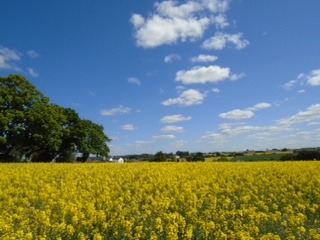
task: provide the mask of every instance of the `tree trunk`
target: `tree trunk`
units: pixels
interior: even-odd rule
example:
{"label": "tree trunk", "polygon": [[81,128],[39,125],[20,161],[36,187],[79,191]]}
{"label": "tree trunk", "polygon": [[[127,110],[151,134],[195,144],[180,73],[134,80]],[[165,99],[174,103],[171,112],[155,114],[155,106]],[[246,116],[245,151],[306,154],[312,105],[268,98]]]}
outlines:
{"label": "tree trunk", "polygon": [[87,162],[89,157],[89,153],[82,153],[82,162]]}

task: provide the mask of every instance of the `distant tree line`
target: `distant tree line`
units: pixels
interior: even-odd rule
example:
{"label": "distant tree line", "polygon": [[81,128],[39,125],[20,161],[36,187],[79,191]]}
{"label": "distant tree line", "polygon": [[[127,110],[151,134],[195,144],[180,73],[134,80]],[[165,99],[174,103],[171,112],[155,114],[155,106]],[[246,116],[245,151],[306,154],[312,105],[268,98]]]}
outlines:
{"label": "distant tree line", "polygon": [[316,160],[320,160],[320,150],[298,150],[293,153],[283,154],[280,159],[282,161],[299,161]]}
{"label": "distant tree line", "polygon": [[37,162],[48,162],[54,160],[60,162],[73,161],[76,154],[81,154],[81,161],[86,161],[90,154],[103,156],[107,156],[109,152],[107,144],[110,140],[105,134],[102,126],[85,119],[81,119],[77,113],[71,108],[65,108],[50,102],[49,98],[42,93],[24,77],[19,75],[11,75],[7,77],[0,77],[0,162],[8,162],[26,160]]}
{"label": "distant tree line", "polygon": [[156,162],[175,161],[180,161],[181,159],[185,159],[185,161],[190,162],[204,162],[205,160],[204,154],[200,152],[192,153],[180,151],[177,151],[176,154],[171,153],[167,154],[162,152],[163,151],[160,151],[156,153],[153,158],[149,159],[152,161]]}
{"label": "distant tree line", "polygon": [[187,162],[204,162],[206,158],[215,158],[215,162],[236,162],[240,161],[244,162],[261,161],[299,161],[316,160],[320,160],[320,149],[308,149],[296,150],[292,152],[288,153],[288,149],[283,149],[278,152],[272,153],[267,153],[263,151],[256,151],[252,154],[248,154],[245,152],[226,152],[222,153],[218,152],[206,153],[197,152],[191,153],[187,151],[178,151],[174,154],[175,153],[165,153],[160,151],[155,154],[137,154],[133,155],[121,156],[131,161],[138,161],[161,162],[178,162],[182,161]]}

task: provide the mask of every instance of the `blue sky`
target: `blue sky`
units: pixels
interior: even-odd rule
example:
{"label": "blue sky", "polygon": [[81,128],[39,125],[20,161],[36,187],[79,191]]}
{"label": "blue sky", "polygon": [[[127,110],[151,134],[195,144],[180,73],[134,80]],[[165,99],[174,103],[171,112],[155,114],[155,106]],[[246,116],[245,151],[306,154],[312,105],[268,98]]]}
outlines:
{"label": "blue sky", "polygon": [[107,135],[114,140],[109,144],[112,155],[186,151],[194,152],[239,151],[249,149],[262,150],[276,148],[294,148],[319,146],[320,140],[320,2],[316,0],[247,1],[241,0],[226,0],[154,1],[146,0],[90,1],[86,0],[72,1],[2,0],[0,20],[0,75],[23,74],[54,103],[75,109],[81,117],[103,125]]}

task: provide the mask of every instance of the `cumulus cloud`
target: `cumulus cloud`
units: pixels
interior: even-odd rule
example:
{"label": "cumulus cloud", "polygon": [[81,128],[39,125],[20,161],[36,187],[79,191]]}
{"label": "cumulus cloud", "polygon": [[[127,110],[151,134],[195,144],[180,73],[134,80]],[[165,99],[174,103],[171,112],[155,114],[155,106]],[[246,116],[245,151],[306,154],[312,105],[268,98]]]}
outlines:
{"label": "cumulus cloud", "polygon": [[186,70],[181,70],[176,73],[176,81],[181,82],[184,84],[199,84],[212,83],[216,83],[220,81],[222,81],[230,77],[230,69],[228,68],[223,68],[219,66],[215,65],[210,65],[212,66],[204,67],[195,67],[189,70],[185,71]]}
{"label": "cumulus cloud", "polygon": [[178,1],[165,0],[166,1],[158,2],[154,3],[155,12],[146,18],[139,14],[133,14],[130,20],[134,27],[135,32],[134,35],[138,46],[145,48],[152,48],[167,44],[172,44],[181,41],[194,40],[203,36],[204,33],[210,25],[214,24],[218,27],[222,28],[228,26],[227,18],[224,13],[228,8],[229,4],[229,0],[200,0],[202,1],[191,0],[179,5]]}
{"label": "cumulus cloud", "polygon": [[217,143],[217,142],[221,143],[226,142],[226,140],[224,136],[220,133],[213,132],[209,132],[207,133],[200,138],[203,140],[213,142]]}
{"label": "cumulus cloud", "polygon": [[20,58],[20,53],[16,51],[0,45],[0,69],[10,69],[19,70],[19,68],[13,63],[20,61],[21,57]]}
{"label": "cumulus cloud", "polygon": [[136,85],[140,85],[141,83],[139,79],[135,77],[131,77],[129,78],[128,79],[128,83],[135,84]]}
{"label": "cumulus cloud", "polygon": [[137,28],[138,28],[144,25],[145,24],[145,20],[144,19],[141,15],[137,14],[133,14],[130,20],[133,25]]}
{"label": "cumulus cloud", "polygon": [[183,42],[189,39],[195,39],[201,37],[208,26],[210,22],[209,18],[196,19],[166,18],[161,17],[156,15],[149,19],[142,27],[138,27],[137,31],[135,35],[137,42],[138,46],[146,48],[152,48],[160,46],[164,44],[171,44],[176,43],[180,38]]}
{"label": "cumulus cloud", "polygon": [[217,88],[213,88],[212,91],[214,93],[220,93],[220,90]]}
{"label": "cumulus cloud", "polygon": [[131,109],[127,107],[124,107],[120,105],[119,107],[106,110],[101,110],[101,115],[106,116],[111,116],[118,115],[127,114],[131,112]]}
{"label": "cumulus cloud", "polygon": [[[222,124],[220,127],[220,131],[218,132],[214,132],[216,131],[209,132],[202,136],[202,139],[206,141],[211,141],[217,143],[226,143],[231,138],[239,136],[244,135],[249,138],[252,138],[256,140],[260,140],[264,142],[264,144],[267,139],[272,139],[272,136],[278,136],[279,133],[283,132],[287,132],[292,130],[291,128],[280,126],[258,126],[244,125],[226,124]],[[250,134],[252,135],[247,135]]]}
{"label": "cumulus cloud", "polygon": [[247,110],[255,111],[257,110],[269,108],[272,106],[270,103],[264,102],[260,102],[262,103],[258,103],[256,104],[252,107],[247,108]]}
{"label": "cumulus cloud", "polygon": [[235,120],[239,120],[248,119],[254,117],[254,111],[258,111],[259,110],[268,108],[272,106],[270,103],[262,102],[260,103],[258,103],[253,106],[243,110],[237,109],[232,110],[224,113],[219,114],[219,117],[224,119]]}
{"label": "cumulus cloud", "polygon": [[227,18],[225,14],[220,14],[214,17],[214,22],[217,28],[224,28],[228,26],[229,26],[229,24],[227,20]]}
{"label": "cumulus cloud", "polygon": [[171,63],[177,60],[180,60],[181,59],[180,55],[176,54],[172,54],[165,56],[164,61],[166,63]]}
{"label": "cumulus cloud", "polygon": [[235,136],[251,132],[256,131],[261,131],[262,129],[261,127],[257,126],[252,126],[246,125],[244,126],[240,126],[232,128],[222,130],[222,134],[230,137],[231,136]]}
{"label": "cumulus cloud", "polygon": [[294,115],[288,118],[285,118],[278,121],[278,124],[281,125],[290,126],[296,124],[310,122],[320,119],[320,103],[312,105],[305,111],[301,111]]}
{"label": "cumulus cloud", "polygon": [[183,92],[182,92],[180,96],[176,98],[171,98],[161,103],[165,106],[177,105],[184,106],[189,106],[201,104],[203,103],[205,96],[205,94],[203,94],[200,92],[194,89],[190,89]]}
{"label": "cumulus cloud", "polygon": [[246,76],[245,75],[244,73],[239,73],[241,74],[233,74],[230,78],[231,81],[235,81],[240,79]]}
{"label": "cumulus cloud", "polygon": [[[305,110],[299,112],[287,118],[278,120],[276,125],[270,126],[257,126],[243,125],[243,123],[229,124],[220,124],[220,130],[216,131],[208,132],[202,136],[202,140],[214,142],[216,144],[224,144],[233,138],[239,136],[254,140],[257,144],[259,142],[264,144],[260,146],[266,147],[266,145],[275,146],[275,144],[281,144],[285,143],[286,147],[290,146],[295,147],[301,147],[302,139],[305,146],[313,146],[314,142],[318,142],[320,129],[306,130],[302,130],[298,128],[294,128],[291,126],[298,124],[304,124],[310,126],[308,127],[315,125],[316,128],[319,123],[320,117],[320,103],[312,105]],[[269,105],[260,103],[252,107],[256,107],[256,109],[264,109]],[[286,131],[286,134],[282,135],[280,134]]]}
{"label": "cumulus cloud", "polygon": [[254,114],[253,112],[249,110],[244,110],[236,109],[231,111],[219,114],[219,117],[225,119],[235,120],[239,120],[251,118],[255,115]]}
{"label": "cumulus cloud", "polygon": [[213,62],[217,60],[218,58],[217,56],[211,55],[207,55],[201,54],[195,57],[190,58],[190,61],[193,63],[202,63]]}
{"label": "cumulus cloud", "polygon": [[192,119],[192,117],[188,116],[184,116],[180,114],[175,114],[177,115],[170,115],[163,117],[160,121],[163,123],[173,123],[185,121],[188,121]]}
{"label": "cumulus cloud", "polygon": [[229,43],[234,45],[237,50],[240,50],[245,48],[249,45],[249,41],[244,39],[242,39],[243,33],[234,34],[230,34],[218,32],[212,37],[204,41],[202,45],[202,48],[209,50],[220,50],[224,49],[227,45]]}
{"label": "cumulus cloud", "polygon": [[33,77],[38,77],[39,75],[34,69],[30,68],[28,68],[28,73]]}
{"label": "cumulus cloud", "polygon": [[310,72],[310,74],[307,79],[307,83],[312,86],[320,86],[320,69],[316,69],[318,70],[314,70]]}
{"label": "cumulus cloud", "polygon": [[282,87],[287,90],[291,89],[296,85],[297,81],[295,80],[290,80],[289,82],[285,83]]}
{"label": "cumulus cloud", "polygon": [[171,140],[177,138],[173,135],[160,135],[156,136],[153,136],[152,139],[156,141],[163,140]]}
{"label": "cumulus cloud", "polygon": [[276,136],[280,133],[286,131],[290,131],[293,129],[283,127],[273,126],[249,126],[251,125],[236,126],[228,125],[228,127],[225,127],[220,130],[222,131],[216,132],[209,132],[202,136],[202,139],[206,141],[210,141],[215,143],[222,144],[228,142],[231,138],[239,136],[245,136],[248,138],[253,138],[253,139],[262,141],[265,143],[267,139],[272,139],[272,137]]}
{"label": "cumulus cloud", "polygon": [[282,85],[283,88],[287,90],[289,90],[293,88],[298,85],[299,86],[307,85],[315,87],[318,86],[320,86],[320,69],[317,69],[310,71],[308,74],[302,73],[298,75],[296,79],[292,80],[289,81]]}
{"label": "cumulus cloud", "polygon": [[136,130],[136,127],[134,125],[130,124],[126,124],[122,126],[122,129],[126,131],[132,131]]}
{"label": "cumulus cloud", "polygon": [[161,129],[162,132],[169,133],[179,133],[184,132],[184,128],[180,126],[176,126],[170,125],[171,126],[166,126],[162,128]]}
{"label": "cumulus cloud", "polygon": [[300,74],[299,74],[297,78],[293,80],[291,80],[288,82],[282,85],[283,88],[287,90],[289,90],[296,86],[298,84],[303,85],[304,80],[305,82],[306,76],[306,75],[302,73]]}
{"label": "cumulus cloud", "polygon": [[36,58],[40,56],[41,55],[36,52],[37,51],[32,50],[28,50],[30,51],[27,51],[27,55],[31,58]]}
{"label": "cumulus cloud", "polygon": [[158,2],[155,5],[155,6],[159,14],[165,17],[174,18],[174,17],[179,18],[186,18],[190,17],[196,12],[200,10],[201,10],[201,6],[198,2],[194,1],[190,1],[184,4],[179,5],[178,6],[177,1],[168,1]]}
{"label": "cumulus cloud", "polygon": [[222,13],[227,11],[229,7],[230,0],[201,0],[202,4],[208,8],[211,12],[216,13]]}

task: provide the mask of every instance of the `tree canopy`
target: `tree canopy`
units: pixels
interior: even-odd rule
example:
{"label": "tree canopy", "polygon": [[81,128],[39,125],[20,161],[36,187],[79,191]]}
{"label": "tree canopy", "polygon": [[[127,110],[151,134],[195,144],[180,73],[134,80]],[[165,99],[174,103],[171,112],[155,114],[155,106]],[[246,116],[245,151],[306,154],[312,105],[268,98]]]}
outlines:
{"label": "tree canopy", "polygon": [[109,152],[107,144],[110,140],[105,134],[103,126],[96,124],[89,120],[81,119],[77,113],[72,109],[59,106],[50,102],[49,98],[39,91],[35,86],[22,76],[16,75],[11,75],[7,77],[0,77],[0,161],[18,161],[24,158],[29,158],[33,161],[42,161],[47,162],[56,159],[60,161],[69,161],[76,153],[81,153],[85,162],[91,154],[107,156]]}
{"label": "tree canopy", "polygon": [[161,151],[160,151],[156,153],[154,157],[154,161],[157,162],[165,162],[166,161],[166,157],[164,153]]}

